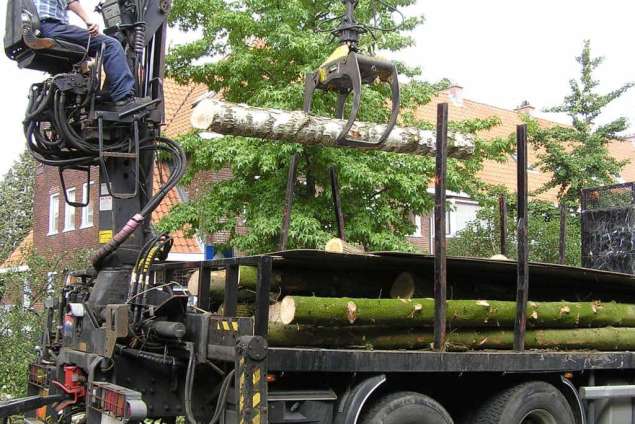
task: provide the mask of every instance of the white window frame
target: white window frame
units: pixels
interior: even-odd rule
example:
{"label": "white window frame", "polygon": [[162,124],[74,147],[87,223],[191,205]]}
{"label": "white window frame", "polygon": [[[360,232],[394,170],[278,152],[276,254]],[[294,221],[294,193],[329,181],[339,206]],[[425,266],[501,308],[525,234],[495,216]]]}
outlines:
{"label": "white window frame", "polygon": [[59,193],[52,193],[49,197],[49,210],[48,231],[48,235],[53,235],[58,233],[59,221]]}
{"label": "white window frame", "polygon": [[[63,232],[75,230],[76,208],[72,206],[65,202],[64,215],[64,227]],[[76,198],[76,190],[74,187],[66,189],[66,199],[70,202],[75,202]]]}
{"label": "white window frame", "polygon": [[[90,187],[94,185],[94,181],[90,181],[90,183],[84,183],[82,186],[82,203],[87,205],[81,208],[81,218],[80,229],[83,229],[93,227],[94,223],[94,211],[93,204],[90,200]],[[90,221],[88,220],[90,215]]]}
{"label": "white window frame", "polygon": [[413,224],[415,225],[415,230],[413,234],[411,234],[411,237],[422,237],[423,235],[423,230],[422,226],[423,220],[421,216],[419,215],[414,215],[414,220]]}

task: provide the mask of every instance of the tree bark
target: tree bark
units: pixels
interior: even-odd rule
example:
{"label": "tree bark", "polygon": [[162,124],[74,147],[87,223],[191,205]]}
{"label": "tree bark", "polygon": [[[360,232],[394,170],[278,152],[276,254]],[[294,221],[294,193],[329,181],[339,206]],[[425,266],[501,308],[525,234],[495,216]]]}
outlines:
{"label": "tree bark", "polygon": [[[210,99],[204,99],[193,110],[191,121],[194,128],[222,134],[257,138],[310,145],[320,145],[330,147],[337,147],[336,140],[345,124],[345,120],[313,116],[300,111],[289,111],[253,107],[243,104],[236,104]],[[411,127],[395,127],[385,142],[379,149],[385,151],[431,155],[435,154],[435,132]],[[363,122],[355,122],[349,134],[349,138],[364,142],[369,142],[368,148],[374,148],[369,143],[376,142],[384,131],[386,125]],[[450,157],[461,158],[469,157],[474,151],[474,143],[471,137],[455,133],[449,136],[448,153]]]}
{"label": "tree bark", "polygon": [[[326,298],[302,296],[286,296],[281,302],[280,317],[282,324],[341,325],[373,325],[391,327],[426,327],[434,324],[434,300],[426,298],[422,299],[370,299],[348,298]],[[529,327],[540,328],[567,328],[590,327],[635,327],[635,305],[626,304],[593,302],[528,302],[527,321]],[[513,328],[516,309],[516,302],[508,301],[463,300],[448,300],[447,305],[448,325],[457,328],[501,327]]]}
{"label": "tree bark", "polygon": [[[431,330],[410,330],[371,326],[349,327],[322,327],[274,324],[270,324],[269,329],[268,341],[271,346],[280,346],[334,348],[397,349],[430,349],[433,341],[433,334]],[[625,328],[603,327],[603,328],[527,330],[525,340],[525,348],[532,349],[573,350],[598,350],[607,351],[635,349],[635,328]],[[457,330],[447,333],[446,348],[450,351],[457,351],[491,349],[511,349],[513,345],[513,330],[488,330]]]}

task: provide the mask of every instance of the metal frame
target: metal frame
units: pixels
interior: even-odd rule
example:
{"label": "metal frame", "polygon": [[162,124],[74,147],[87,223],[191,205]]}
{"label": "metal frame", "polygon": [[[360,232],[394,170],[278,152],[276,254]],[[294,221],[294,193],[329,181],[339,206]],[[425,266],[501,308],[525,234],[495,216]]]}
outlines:
{"label": "metal frame", "polygon": [[527,124],[517,125],[516,133],[517,145],[517,235],[518,244],[517,265],[517,284],[516,307],[516,316],[514,330],[514,350],[519,351],[523,351],[525,342],[526,318],[527,305],[528,301],[529,272],[528,265],[528,211],[527,207],[528,199],[527,166]]}
{"label": "metal frame", "polygon": [[344,241],[346,240],[345,235],[344,219],[342,211],[341,201],[339,191],[339,186],[338,181],[337,170],[335,166],[331,166],[329,169],[332,196],[338,237]]}
{"label": "metal frame", "polygon": [[562,202],[559,206],[560,217],[559,226],[559,264],[565,264],[566,260],[566,234],[567,212],[567,208]]}
{"label": "metal frame", "polygon": [[499,201],[500,239],[500,254],[506,256],[507,256],[507,204],[506,199],[504,194],[499,195]]}
{"label": "metal frame", "polygon": [[439,103],[437,107],[436,154],[435,201],[434,217],[435,221],[435,239],[434,286],[435,313],[434,326],[434,346],[435,350],[443,351],[445,349],[446,331],[447,266],[446,255],[446,185],[447,163],[447,141],[448,103]]}
{"label": "metal frame", "polygon": [[294,153],[291,158],[289,168],[285,195],[285,199],[279,246],[280,250],[285,250],[287,247],[289,227],[290,227],[291,217],[294,195],[295,183],[297,171],[299,157],[298,153]]}

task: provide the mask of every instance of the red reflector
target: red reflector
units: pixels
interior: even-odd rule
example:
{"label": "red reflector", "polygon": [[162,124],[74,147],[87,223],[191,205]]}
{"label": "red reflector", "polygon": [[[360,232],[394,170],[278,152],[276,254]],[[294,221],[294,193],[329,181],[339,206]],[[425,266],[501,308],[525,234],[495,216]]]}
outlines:
{"label": "red reflector", "polygon": [[125,396],[121,394],[111,390],[105,389],[103,393],[103,402],[102,406],[103,410],[109,412],[117,417],[126,417],[126,401]]}

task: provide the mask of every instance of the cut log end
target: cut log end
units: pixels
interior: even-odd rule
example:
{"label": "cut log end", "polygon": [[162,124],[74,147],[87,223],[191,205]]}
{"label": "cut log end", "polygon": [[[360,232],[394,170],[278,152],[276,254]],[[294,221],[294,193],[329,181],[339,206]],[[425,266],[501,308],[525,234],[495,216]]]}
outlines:
{"label": "cut log end", "polygon": [[333,238],[326,243],[324,251],[334,253],[355,254],[365,254],[364,249],[360,246],[354,245],[338,238]]}
{"label": "cut log end", "polygon": [[347,314],[347,318],[349,323],[352,324],[357,320],[358,314],[357,306],[355,302],[351,301],[350,300],[347,304],[346,312]]}
{"label": "cut log end", "polygon": [[508,259],[505,255],[500,254],[496,254],[492,256],[488,259],[494,260],[505,261],[509,261],[509,257]]}
{"label": "cut log end", "polygon": [[393,284],[390,290],[390,297],[394,299],[409,299],[413,298],[415,291],[415,278],[411,273],[407,272],[403,272],[398,275]]}
{"label": "cut log end", "polygon": [[281,301],[279,308],[279,321],[286,325],[290,324],[295,320],[296,306],[293,297],[287,296]]}

